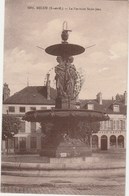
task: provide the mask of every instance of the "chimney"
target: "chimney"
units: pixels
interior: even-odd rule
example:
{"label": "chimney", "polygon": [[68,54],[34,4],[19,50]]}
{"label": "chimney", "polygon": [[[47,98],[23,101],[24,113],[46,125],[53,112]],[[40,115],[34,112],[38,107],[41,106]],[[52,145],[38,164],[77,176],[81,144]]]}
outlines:
{"label": "chimney", "polygon": [[96,98],[99,104],[102,105],[102,93],[100,91],[96,96]]}
{"label": "chimney", "polygon": [[9,99],[10,93],[10,88],[9,90],[8,84],[4,83],[3,92],[3,101],[5,101],[8,97]]}
{"label": "chimney", "polygon": [[50,79],[50,74],[48,72],[47,77],[46,85],[47,93],[47,100],[50,100],[50,82],[49,77]]}
{"label": "chimney", "polygon": [[127,105],[127,92],[125,90],[124,95],[124,104]]}

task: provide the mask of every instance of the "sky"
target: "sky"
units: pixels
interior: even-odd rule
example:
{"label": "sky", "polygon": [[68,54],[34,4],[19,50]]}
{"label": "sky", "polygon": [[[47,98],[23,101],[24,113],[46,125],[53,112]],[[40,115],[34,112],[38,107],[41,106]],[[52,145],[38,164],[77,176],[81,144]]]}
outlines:
{"label": "sky", "polygon": [[[91,98],[95,98],[98,92],[102,92],[102,98],[109,99],[113,97],[118,93],[123,94],[125,90],[127,90],[127,33],[127,21],[128,17],[127,13],[128,5],[128,1],[80,0],[82,1],[74,0],[71,1],[67,0],[24,0],[20,1],[14,0],[5,0],[5,14],[4,37],[4,66],[3,70],[4,72],[3,76],[4,82],[8,83],[11,91],[11,95],[27,86],[27,80],[30,86],[44,85],[45,77],[49,70],[57,65],[56,57],[49,55],[35,46],[39,46],[45,49],[47,47],[54,44],[61,43],[61,39],[62,25],[65,20],[68,24],[68,28],[73,31],[69,34],[69,43],[79,44],[85,48],[95,44],[95,46],[87,49],[83,54],[74,56],[74,64],[84,78],[84,82],[79,98],[84,99]],[[61,10],[53,9],[61,7]],[[53,86],[53,79],[50,84]],[[47,10],[43,8],[47,6]]]}

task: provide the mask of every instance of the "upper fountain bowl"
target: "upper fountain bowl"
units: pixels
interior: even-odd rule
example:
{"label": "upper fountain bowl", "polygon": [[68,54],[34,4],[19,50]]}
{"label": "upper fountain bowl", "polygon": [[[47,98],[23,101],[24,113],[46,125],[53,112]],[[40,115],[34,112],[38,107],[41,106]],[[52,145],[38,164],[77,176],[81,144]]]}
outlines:
{"label": "upper fountain bowl", "polygon": [[62,42],[64,43],[52,45],[46,48],[45,51],[47,53],[51,55],[58,56],[64,57],[63,56],[67,57],[81,54],[82,53],[85,51],[85,48],[79,45],[74,44],[70,44],[67,42]]}

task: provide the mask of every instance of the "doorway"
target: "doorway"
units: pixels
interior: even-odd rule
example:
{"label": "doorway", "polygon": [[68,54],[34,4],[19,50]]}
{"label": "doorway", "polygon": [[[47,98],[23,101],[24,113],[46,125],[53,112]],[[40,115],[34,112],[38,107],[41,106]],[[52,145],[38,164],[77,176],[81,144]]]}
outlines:
{"label": "doorway", "polygon": [[108,136],[105,135],[101,136],[101,150],[107,150],[107,137]]}
{"label": "doorway", "polygon": [[116,136],[115,135],[111,135],[110,138],[110,148],[116,148]]}
{"label": "doorway", "polygon": [[118,147],[120,148],[124,148],[124,136],[123,135],[119,135],[118,138]]}
{"label": "doorway", "polygon": [[92,138],[92,148],[97,149],[98,149],[98,136],[97,135],[93,135]]}

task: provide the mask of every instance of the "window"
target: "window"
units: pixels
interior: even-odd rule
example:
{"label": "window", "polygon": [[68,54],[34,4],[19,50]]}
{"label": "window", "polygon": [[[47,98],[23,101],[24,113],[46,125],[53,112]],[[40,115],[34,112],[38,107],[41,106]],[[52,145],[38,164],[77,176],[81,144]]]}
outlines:
{"label": "window", "polygon": [[104,121],[105,126],[104,130],[109,130],[110,128],[110,122],[108,121]]}
{"label": "window", "polygon": [[125,120],[120,120],[120,128],[121,130],[125,130]]}
{"label": "window", "polygon": [[20,107],[19,109],[21,113],[25,113],[25,107]]}
{"label": "window", "polygon": [[104,121],[104,130],[107,130],[107,123],[108,122]]}
{"label": "window", "polygon": [[97,135],[93,135],[92,138],[92,148],[98,148],[98,136]]}
{"label": "window", "polygon": [[121,121],[117,120],[116,122],[117,124],[117,128],[119,131],[120,127],[119,125],[121,124],[119,122]]}
{"label": "window", "polygon": [[87,106],[88,110],[94,110],[94,104],[88,104]]}
{"label": "window", "polygon": [[110,130],[111,128],[111,121],[101,121],[100,124],[100,130]]}
{"label": "window", "polygon": [[26,148],[26,138],[24,137],[20,137],[19,140],[19,144],[20,150],[25,150]]}
{"label": "window", "polygon": [[108,129],[111,130],[111,123],[109,119],[108,124]]}
{"label": "window", "polygon": [[36,122],[31,122],[31,130],[32,134],[34,132],[36,132]]}
{"label": "window", "polygon": [[37,147],[37,138],[35,137],[31,137],[30,147],[33,149],[36,149]]}
{"label": "window", "polygon": [[127,121],[123,120],[123,130],[127,129],[126,128],[126,122]]}
{"label": "window", "polygon": [[117,125],[116,127],[117,124],[117,121],[115,119],[113,122],[113,130],[116,130],[117,129]]}
{"label": "window", "polygon": [[15,149],[18,149],[18,138],[16,136],[15,140],[14,144],[15,142]]}
{"label": "window", "polygon": [[113,129],[113,120],[110,120],[110,125],[112,131]]}
{"label": "window", "polygon": [[100,130],[103,130],[103,121],[101,121],[100,124]]}
{"label": "window", "polygon": [[15,112],[15,107],[13,106],[9,106],[9,112]]}
{"label": "window", "polygon": [[20,132],[25,132],[25,121],[21,121],[20,124]]}
{"label": "window", "polygon": [[14,138],[10,138],[12,139],[8,139],[8,148],[13,149],[14,147]]}
{"label": "window", "polygon": [[43,135],[41,138],[41,148],[44,148],[44,140],[45,142]]}
{"label": "window", "polygon": [[119,112],[119,105],[113,105],[113,111],[115,112]]}
{"label": "window", "polygon": [[31,111],[35,111],[36,109],[36,107],[30,107],[30,108]]}

